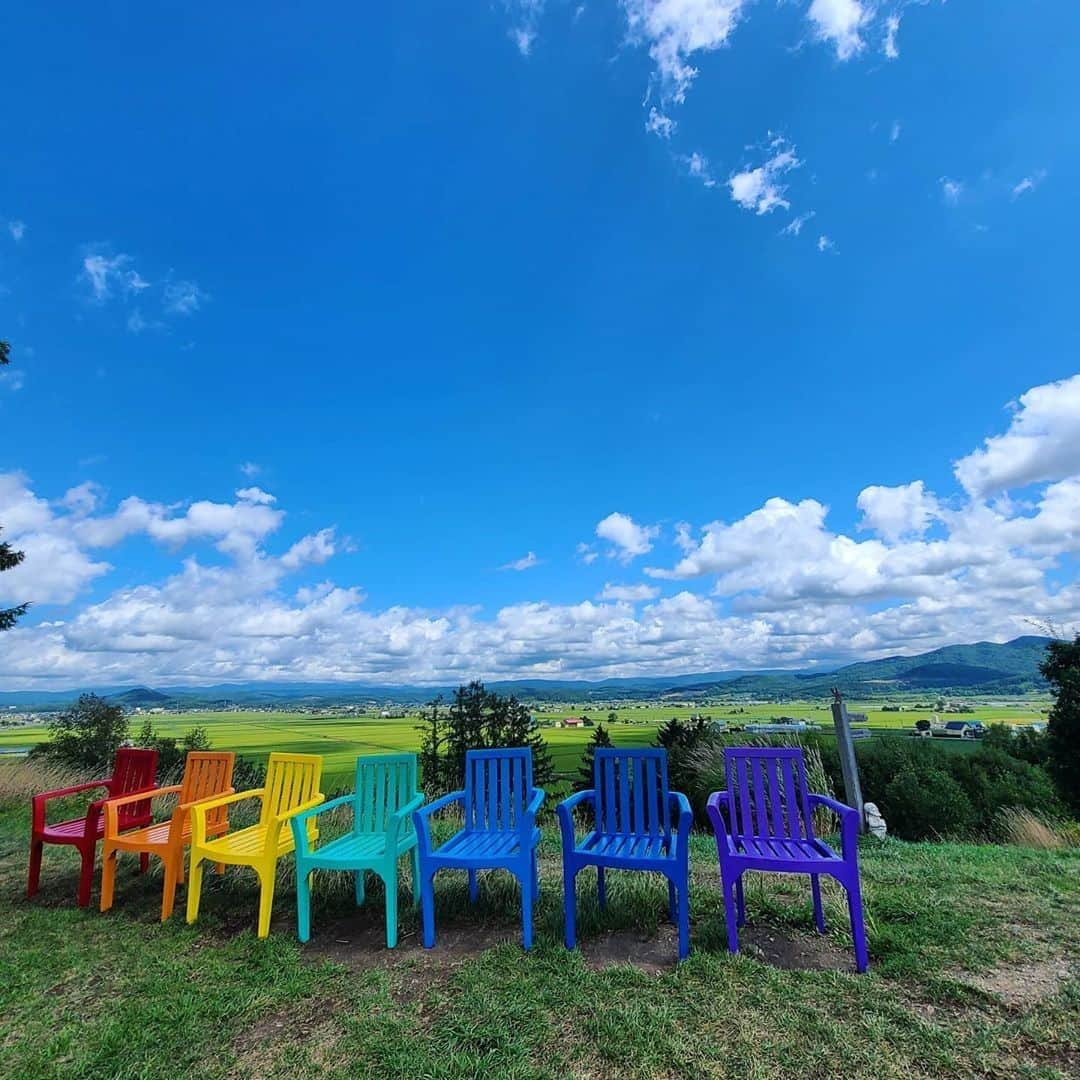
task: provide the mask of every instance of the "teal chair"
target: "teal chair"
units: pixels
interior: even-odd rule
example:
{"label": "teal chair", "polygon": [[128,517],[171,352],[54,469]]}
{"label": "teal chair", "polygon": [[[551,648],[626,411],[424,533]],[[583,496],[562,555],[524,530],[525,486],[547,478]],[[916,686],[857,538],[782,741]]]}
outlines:
{"label": "teal chair", "polygon": [[[399,859],[411,851],[414,904],[419,900],[419,882],[417,842],[412,813],[423,805],[424,797],[417,789],[417,759],[414,753],[362,756],[357,759],[355,791],[297,815],[290,820],[294,835],[297,883],[298,936],[303,943],[310,939],[310,879],[314,869],[354,872],[357,905],[364,903],[364,872],[373,871],[385,884],[387,948],[394,948],[397,942],[397,875]],[[352,830],[315,849],[310,846],[306,821],[346,804],[353,806]]]}

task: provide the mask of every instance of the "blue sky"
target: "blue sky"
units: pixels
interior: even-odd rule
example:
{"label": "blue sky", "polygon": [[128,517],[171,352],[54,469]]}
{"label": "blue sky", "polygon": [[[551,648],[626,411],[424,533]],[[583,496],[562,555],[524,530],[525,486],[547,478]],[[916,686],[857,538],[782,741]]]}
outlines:
{"label": "blue sky", "polygon": [[0,580],[0,602],[35,601],[0,653],[0,686],[261,679],[445,680],[474,675],[607,675],[813,664],[1028,632],[1037,621],[1069,624],[1080,611],[1073,560],[1080,529],[1080,420],[1074,270],[1080,141],[1072,113],[1080,81],[1061,43],[1078,37],[1080,10],[1061,3],[811,2],[497,0],[489,4],[326,5],[301,15],[289,5],[112,5],[62,13],[28,5],[5,13],[0,125],[0,334],[13,344],[13,364],[0,375],[0,525],[28,559]]}

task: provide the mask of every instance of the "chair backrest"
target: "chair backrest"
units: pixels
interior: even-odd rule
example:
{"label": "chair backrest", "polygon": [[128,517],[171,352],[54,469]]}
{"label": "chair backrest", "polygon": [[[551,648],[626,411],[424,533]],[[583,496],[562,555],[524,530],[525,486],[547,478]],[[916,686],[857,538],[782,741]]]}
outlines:
{"label": "chair backrest", "polygon": [[[359,756],[356,765],[354,828],[356,834],[368,833],[381,834],[386,832],[392,815],[417,796],[417,757],[413,752]],[[399,836],[408,836],[413,829],[412,817],[408,815]]]}
{"label": "chair backrest", "polygon": [[729,818],[732,833],[736,836],[806,839],[814,837],[807,797],[806,771],[802,749],[797,747],[727,747],[724,752]]}
{"label": "chair backrest", "polygon": [[[121,747],[116,752],[113,773],[108,786],[110,796],[117,797],[153,788],[155,784],[158,758],[158,751],[153,749]],[[119,808],[118,817],[119,827],[123,829],[146,819],[150,811],[150,802],[129,803]]]}
{"label": "chair backrest", "polygon": [[597,748],[594,758],[594,781],[596,804],[596,829],[602,833],[641,836],[671,836],[667,758],[664,748],[633,749]]}
{"label": "chair backrest", "polygon": [[465,771],[465,829],[485,831],[510,831],[518,829],[533,788],[532,757],[531,748],[518,748],[482,750],[470,750],[466,752]]}
{"label": "chair backrest", "polygon": [[260,820],[260,824],[267,826],[274,817],[297,807],[320,794],[320,787],[323,759],[321,755],[271,753],[269,757]]}
{"label": "chair backrest", "polygon": [[[231,786],[236,754],[229,752],[191,751],[187,754],[178,803],[183,804],[209,798],[226,792]],[[207,815],[207,826],[213,826],[227,822],[228,808],[223,806],[211,809]]]}

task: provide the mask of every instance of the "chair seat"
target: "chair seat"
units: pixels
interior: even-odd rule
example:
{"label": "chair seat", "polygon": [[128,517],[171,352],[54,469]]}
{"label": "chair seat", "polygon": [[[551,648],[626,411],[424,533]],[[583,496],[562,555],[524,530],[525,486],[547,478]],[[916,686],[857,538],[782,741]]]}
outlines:
{"label": "chair seat", "polygon": [[[361,864],[366,864],[382,860],[387,852],[386,833],[348,833],[333,840],[303,858],[305,864],[316,867],[345,869]],[[399,845],[402,854],[411,845]]]}
{"label": "chair seat", "polygon": [[[59,843],[73,843],[81,841],[87,837],[86,824],[85,818],[81,817],[71,820],[47,825],[38,836],[46,842]],[[96,823],[96,830],[90,834],[100,839],[104,832],[104,818],[99,816]]]}
{"label": "chair seat", "polygon": [[662,835],[639,835],[593,831],[586,835],[582,841],[574,849],[576,855],[585,857],[590,860],[620,862],[651,861],[674,858],[668,839]]}
{"label": "chair seat", "polygon": [[[215,839],[208,839],[200,848],[211,861],[216,860],[226,862],[253,862],[261,860],[266,856],[268,848],[268,827],[260,824],[232,832]],[[276,849],[277,856],[293,850],[294,844],[292,833],[289,828],[282,828],[279,833]]]}
{"label": "chair seat", "polygon": [[[432,853],[432,858],[440,861],[470,863],[486,860],[508,860],[521,855],[521,835],[516,831],[490,830],[461,830]],[[540,843],[540,830],[534,827],[531,848]]]}
{"label": "chair seat", "polygon": [[817,839],[802,839],[787,837],[744,837],[733,837],[729,841],[732,856],[750,859],[790,863],[804,863],[834,861],[843,861],[827,844]]}

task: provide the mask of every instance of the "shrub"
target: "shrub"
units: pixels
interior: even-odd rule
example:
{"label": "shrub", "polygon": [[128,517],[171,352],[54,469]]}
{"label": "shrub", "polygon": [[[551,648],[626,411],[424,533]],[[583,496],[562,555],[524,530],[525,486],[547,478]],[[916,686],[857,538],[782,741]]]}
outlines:
{"label": "shrub", "polygon": [[1026,728],[1019,728],[1003,723],[995,723],[988,727],[982,741],[982,746],[1000,750],[1012,757],[1033,765],[1046,766],[1049,755],[1048,735]]}
{"label": "shrub", "polygon": [[31,752],[32,756],[50,759],[65,766],[97,775],[111,768],[116,751],[128,734],[128,720],[121,706],[111,704],[94,694],[83,694],[72,707],[49,718],[50,741],[39,744]]}
{"label": "shrub", "polygon": [[1039,669],[1055,691],[1055,702],[1050,712],[1047,735],[1048,769],[1063,800],[1075,814],[1080,815],[1080,633],[1071,641],[1052,641],[1048,646],[1046,659]]}
{"label": "shrub", "polygon": [[901,769],[885,786],[879,797],[869,800],[877,802],[892,833],[903,839],[916,840],[938,837],[964,838],[974,833],[979,816],[962,787],[945,771],[937,768],[919,769],[909,764]]}

